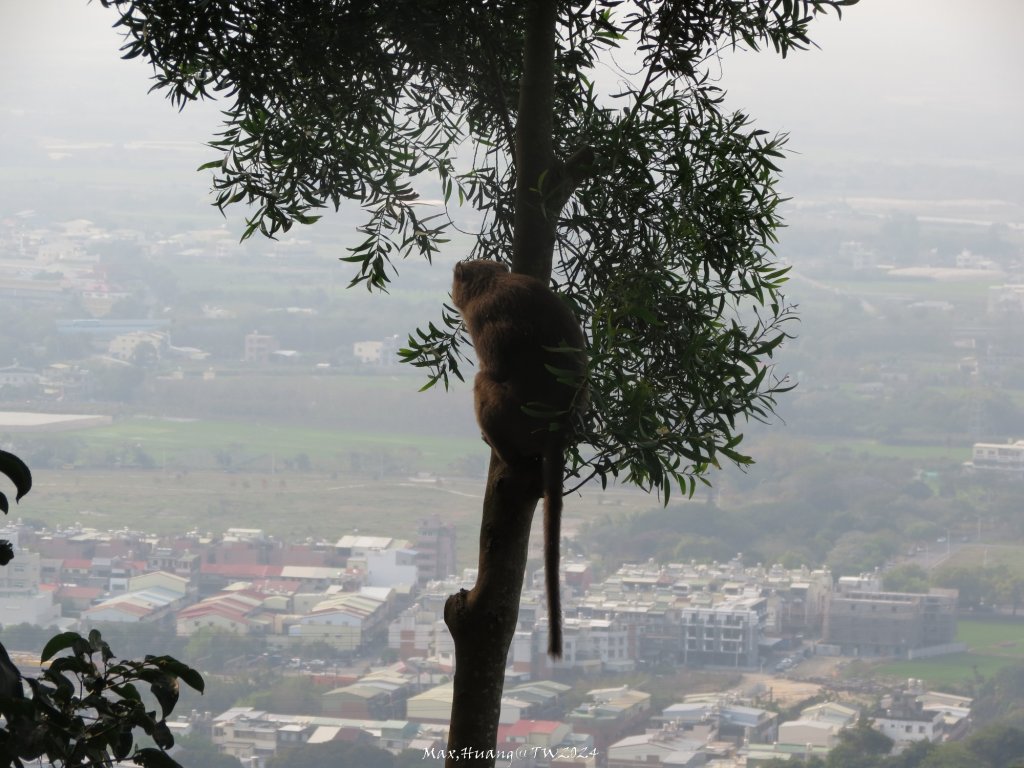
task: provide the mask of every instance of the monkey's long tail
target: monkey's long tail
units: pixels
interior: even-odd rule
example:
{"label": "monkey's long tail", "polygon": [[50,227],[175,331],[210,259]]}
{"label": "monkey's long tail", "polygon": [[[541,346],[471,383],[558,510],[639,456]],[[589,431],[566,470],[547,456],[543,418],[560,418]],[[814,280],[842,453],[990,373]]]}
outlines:
{"label": "monkey's long tail", "polygon": [[560,556],[560,527],[563,504],[562,491],[564,452],[561,446],[555,445],[543,458],[544,520],[544,544],[545,576],[548,610],[549,638],[548,652],[550,657],[557,659],[562,657],[562,619],[559,576]]}

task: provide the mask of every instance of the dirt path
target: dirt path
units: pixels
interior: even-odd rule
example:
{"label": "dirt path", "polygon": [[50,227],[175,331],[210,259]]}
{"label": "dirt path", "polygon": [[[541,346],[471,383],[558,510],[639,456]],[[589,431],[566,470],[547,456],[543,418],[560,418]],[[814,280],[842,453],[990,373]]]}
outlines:
{"label": "dirt path", "polygon": [[753,673],[743,674],[742,683],[743,690],[748,694],[755,697],[772,701],[783,707],[791,706],[817,695],[821,690],[821,686],[807,681],[778,677],[769,674]]}
{"label": "dirt path", "polygon": [[812,680],[829,680],[835,677],[838,669],[844,662],[843,658],[835,657],[813,656],[801,661],[783,676],[766,673],[748,673],[743,675],[742,688],[748,696],[768,698],[783,707],[792,706],[820,694],[824,686]]}

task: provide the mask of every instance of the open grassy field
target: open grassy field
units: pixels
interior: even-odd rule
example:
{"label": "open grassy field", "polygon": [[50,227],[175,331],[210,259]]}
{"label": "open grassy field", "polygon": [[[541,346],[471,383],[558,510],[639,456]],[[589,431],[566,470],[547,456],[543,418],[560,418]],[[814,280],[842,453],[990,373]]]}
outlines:
{"label": "open grassy field", "polygon": [[968,645],[968,652],[921,660],[886,662],[876,666],[875,671],[878,675],[894,679],[919,678],[934,686],[958,687],[973,680],[978,676],[993,677],[1005,666],[1024,664],[1024,622],[961,620],[958,626],[958,641]]}
{"label": "open grassy field", "polygon": [[334,477],[320,473],[216,472],[166,473],[160,470],[123,469],[111,471],[54,470],[37,472],[33,493],[19,505],[19,513],[42,520],[51,526],[76,524],[99,529],[129,529],[162,534],[195,530],[219,533],[230,527],[261,528],[280,538],[295,541],[309,537],[332,539],[353,532],[414,538],[417,520],[436,514],[458,526],[460,544],[474,541],[473,526],[478,523],[481,482],[458,480],[435,485],[418,484],[401,477],[378,480],[348,476]]}
{"label": "open grassy field", "polygon": [[[20,433],[9,435],[10,447],[29,462],[36,478],[33,491],[13,514],[39,520],[52,527],[77,524],[103,530],[126,528],[159,534],[196,530],[218,533],[230,527],[258,527],[284,539],[332,538],[353,532],[414,538],[417,521],[435,514],[457,526],[460,564],[475,565],[480,505],[489,452],[473,422],[470,388],[416,393],[420,380],[409,376],[333,375],[329,377],[249,377],[240,390],[229,376],[170,393],[164,407],[180,416],[122,416],[109,425],[61,433]],[[631,488],[602,491],[597,483],[566,500],[565,530],[595,516],[626,514],[657,507],[657,499]],[[291,397],[320,419],[244,418],[237,413],[261,414],[241,396],[255,392],[257,403]],[[217,399],[204,401],[204,417],[186,418],[189,403],[218,386]],[[433,475],[439,482],[423,483],[420,473]]]}
{"label": "open grassy field", "polygon": [[862,297],[870,299],[901,299],[912,296],[915,301],[931,300],[983,305],[986,299],[989,286],[998,280],[998,275],[972,273],[965,271],[961,274],[953,273],[942,275],[937,271],[933,276],[924,270],[919,274],[911,274],[872,272],[859,277],[849,276],[830,276],[824,284],[838,294]]}
{"label": "open grassy field", "polygon": [[857,439],[827,441],[815,440],[806,440],[809,449],[820,455],[841,453],[846,455],[924,461],[934,463],[951,462],[960,463],[970,457],[970,446],[950,445],[926,445],[891,443],[875,440]]}
{"label": "open grassy field", "polygon": [[440,472],[447,470],[454,459],[473,453],[485,454],[480,440],[471,433],[464,438],[331,429],[293,425],[289,426],[216,420],[150,419],[135,418],[79,433],[87,458],[100,459],[104,454],[117,453],[128,447],[140,447],[163,469],[192,469],[217,465],[218,455],[230,456],[231,466],[272,469],[305,454],[312,465],[334,468],[347,467],[350,453],[381,453],[396,452],[415,455],[416,471]]}
{"label": "open grassy field", "polygon": [[[427,484],[396,472],[383,477],[315,472],[223,471],[171,471],[126,468],[111,470],[56,469],[36,471],[33,490],[11,514],[40,520],[50,527],[76,525],[103,530],[124,528],[157,534],[191,531],[219,533],[231,527],[261,528],[282,540],[299,541],[308,538],[332,540],[353,532],[414,539],[418,521],[435,515],[456,526],[459,567],[470,567],[476,563],[483,478],[446,476]],[[583,522],[605,516],[629,515],[658,505],[656,499],[634,489],[612,487],[603,491],[598,485],[567,498],[562,530],[569,532]],[[534,526],[534,545],[539,555],[542,534],[540,524]]]}

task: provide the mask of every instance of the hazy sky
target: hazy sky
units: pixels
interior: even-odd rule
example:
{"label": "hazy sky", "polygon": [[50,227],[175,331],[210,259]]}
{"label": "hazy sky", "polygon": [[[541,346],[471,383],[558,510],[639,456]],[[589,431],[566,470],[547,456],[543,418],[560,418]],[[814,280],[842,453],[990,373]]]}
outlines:
{"label": "hazy sky", "polygon": [[[1024,3],[1020,0],[865,0],[845,11],[843,21],[822,20],[811,33],[822,49],[793,53],[785,62],[772,53],[732,56],[723,61],[722,85],[729,90],[731,105],[748,110],[763,128],[790,132],[792,150],[830,160],[938,161],[987,164],[1024,170],[1019,138],[1024,124],[1024,49],[1018,38],[1024,27]],[[113,12],[81,0],[0,0],[0,115],[0,141],[13,130],[41,141],[156,139],[206,140],[217,125],[217,104],[178,113],[157,94],[146,94],[148,70],[143,61],[120,61]]]}
{"label": "hazy sky", "polygon": [[772,55],[742,56],[726,64],[725,82],[737,105],[742,105],[768,126],[791,132],[794,146],[817,149],[848,144],[846,151],[855,154],[858,144],[894,159],[915,160],[917,155],[954,161],[991,161],[1001,152],[1018,167],[1024,159],[1020,144],[1024,114],[1024,50],[1019,41],[1024,25],[1024,2],[1013,0],[865,0],[845,10],[842,21],[824,20],[811,35],[821,49],[794,53],[784,60]]}

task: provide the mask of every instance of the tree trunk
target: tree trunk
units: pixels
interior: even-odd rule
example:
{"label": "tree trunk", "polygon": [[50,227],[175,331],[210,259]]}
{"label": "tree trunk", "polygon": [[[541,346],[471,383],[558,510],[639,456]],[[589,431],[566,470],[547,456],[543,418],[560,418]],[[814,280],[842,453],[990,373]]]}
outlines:
{"label": "tree trunk", "polygon": [[554,72],[556,9],[556,0],[534,0],[527,4],[524,34],[524,63],[521,77],[515,138],[516,148],[516,179],[512,271],[532,275],[547,284],[551,274],[555,236],[555,223],[560,207],[551,205],[560,174],[556,167],[553,143]]}
{"label": "tree trunk", "polygon": [[[493,767],[507,654],[517,622],[533,514],[542,491],[540,464],[505,466],[492,452],[482,512],[478,579],[472,590],[450,596],[445,607],[445,620],[455,644],[455,681],[446,764],[447,768]],[[547,190],[556,180],[552,133],[556,8],[556,0],[531,0],[527,3],[524,31],[524,59],[515,136],[516,148],[516,185],[512,269],[548,281],[551,273],[557,210],[549,210]]]}
{"label": "tree trunk", "polygon": [[531,468],[505,466],[492,454],[483,507],[478,576],[473,589],[450,596],[445,607],[444,617],[454,639],[456,660],[453,699],[446,766],[492,766],[508,650],[516,627],[533,514],[538,500],[539,474]]}

